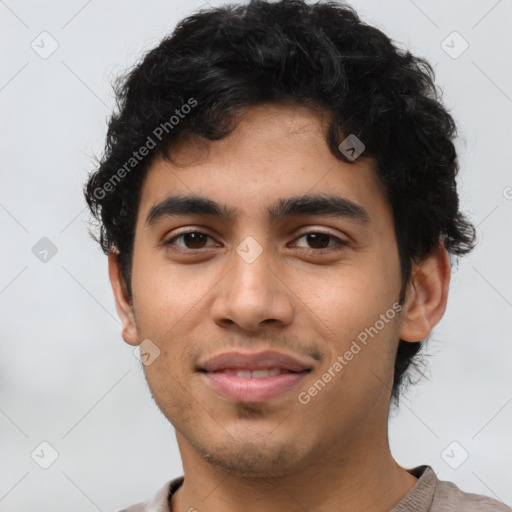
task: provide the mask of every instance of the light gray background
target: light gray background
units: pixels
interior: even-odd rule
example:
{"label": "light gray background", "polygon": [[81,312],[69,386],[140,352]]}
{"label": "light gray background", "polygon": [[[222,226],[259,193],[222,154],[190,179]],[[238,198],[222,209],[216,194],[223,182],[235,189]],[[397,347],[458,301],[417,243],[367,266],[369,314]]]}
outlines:
{"label": "light gray background", "polygon": [[[88,217],[81,190],[88,172],[94,168],[93,155],[100,155],[113,102],[110,80],[171,31],[179,19],[204,4],[202,0],[185,2],[100,0],[65,0],[47,2],[0,0],[0,133],[1,161],[0,214],[2,229],[0,289],[0,447],[0,511],[111,511],[151,495],[167,480],[181,474],[182,469],[172,428],[153,403],[132,348],[123,342],[107,275],[107,259],[87,234]],[[512,504],[512,371],[512,338],[510,334],[512,314],[512,142],[512,92],[510,54],[512,47],[512,0],[464,1],[352,1],[364,19],[427,59],[434,65],[444,98],[459,125],[461,136],[458,146],[462,170],[459,181],[462,205],[478,228],[479,246],[453,273],[448,310],[429,343],[429,377],[408,392],[390,423],[391,449],[398,462],[407,467],[430,463],[441,479],[453,481],[464,490],[488,495]],[[59,251],[44,264],[31,249],[43,237],[48,237]],[[45,60],[30,47],[32,42],[48,50],[52,41],[40,33],[46,30],[60,46]],[[43,463],[52,454],[42,441],[50,443],[60,456],[48,469],[42,469],[30,456]],[[455,30],[469,43],[469,48],[455,59],[464,42],[456,35],[446,39]],[[463,457],[466,450],[470,457],[457,469],[452,469]],[[210,0],[210,6],[224,3]]]}

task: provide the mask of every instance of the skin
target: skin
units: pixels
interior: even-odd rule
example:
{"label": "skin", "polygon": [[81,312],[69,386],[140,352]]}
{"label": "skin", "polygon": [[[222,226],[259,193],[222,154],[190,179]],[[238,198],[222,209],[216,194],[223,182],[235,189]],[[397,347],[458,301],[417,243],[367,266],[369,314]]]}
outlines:
{"label": "skin", "polygon": [[[117,309],[124,326],[123,339],[132,346],[150,338],[161,354],[144,369],[154,400],[175,428],[185,476],[184,483],[172,498],[172,511],[183,512],[194,509],[200,512],[263,511],[390,511],[418,481],[391,457],[388,440],[388,417],[395,356],[399,338],[413,343],[425,338],[445,313],[450,273],[449,257],[442,246],[414,267],[403,309],[307,404],[300,403],[296,396],[322,377],[364,329],[371,326],[398,301],[401,277],[392,210],[372,159],[360,158],[350,165],[333,157],[324,139],[325,117],[307,108],[267,104],[247,109],[235,131],[228,138],[208,144],[193,138],[173,149],[174,164],[160,157],[154,160],[144,181],[136,225],[132,277],[133,303],[128,299],[115,253],[109,255],[109,271]],[[223,397],[206,385],[195,367],[214,355],[238,348],[256,351],[274,349],[308,361],[313,369],[297,388],[261,404],[237,403]],[[364,207],[370,218],[369,224],[321,215],[288,218],[278,223],[267,223],[265,209],[278,199],[311,192],[341,195]],[[236,223],[205,216],[169,217],[148,226],[145,220],[151,207],[175,193],[204,195],[239,211]],[[259,257],[249,265],[235,250],[250,235],[263,249]],[[182,233],[186,227],[211,236],[195,244],[183,237],[174,241],[175,252],[160,243]],[[336,237],[315,245],[303,234],[320,232]],[[336,238],[348,243],[336,251]]]}

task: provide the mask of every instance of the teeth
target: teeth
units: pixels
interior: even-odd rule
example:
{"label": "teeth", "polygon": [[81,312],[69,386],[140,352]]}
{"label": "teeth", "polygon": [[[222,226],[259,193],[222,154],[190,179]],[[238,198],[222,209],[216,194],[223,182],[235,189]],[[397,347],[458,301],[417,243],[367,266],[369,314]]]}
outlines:
{"label": "teeth", "polygon": [[252,378],[266,378],[270,376],[270,370],[256,370],[252,372]]}
{"label": "teeth", "polygon": [[237,370],[239,371],[231,370],[224,370],[224,372],[230,374],[235,375],[240,378],[265,378],[279,375],[284,372],[279,368],[273,368],[269,369],[264,369],[249,371],[251,370]]}

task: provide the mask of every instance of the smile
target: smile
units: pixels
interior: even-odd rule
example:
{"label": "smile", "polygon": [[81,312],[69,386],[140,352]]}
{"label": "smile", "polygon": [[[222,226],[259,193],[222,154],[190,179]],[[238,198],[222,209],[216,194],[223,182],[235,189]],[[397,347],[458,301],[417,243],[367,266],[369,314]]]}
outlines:
{"label": "smile", "polygon": [[250,370],[226,370],[214,372],[201,372],[201,375],[207,385],[215,392],[223,397],[235,402],[258,403],[266,402],[285,394],[294,388],[309,374],[310,370],[306,370],[299,372],[293,372],[276,368],[271,369]]}

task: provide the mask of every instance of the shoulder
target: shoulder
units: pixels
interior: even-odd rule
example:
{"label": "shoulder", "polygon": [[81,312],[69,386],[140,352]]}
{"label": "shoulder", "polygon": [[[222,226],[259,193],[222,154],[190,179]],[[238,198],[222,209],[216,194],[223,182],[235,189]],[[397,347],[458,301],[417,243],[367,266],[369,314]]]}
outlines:
{"label": "shoulder", "polygon": [[463,491],[453,483],[448,481],[438,480],[431,509],[432,512],[512,512],[511,508],[497,500],[483,495],[468,493]]}

